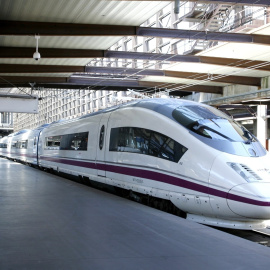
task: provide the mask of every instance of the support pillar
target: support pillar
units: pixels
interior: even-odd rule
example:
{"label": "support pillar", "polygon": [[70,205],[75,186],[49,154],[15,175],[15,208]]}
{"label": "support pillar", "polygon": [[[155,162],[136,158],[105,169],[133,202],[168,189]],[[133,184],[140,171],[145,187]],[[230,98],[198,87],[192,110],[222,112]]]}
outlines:
{"label": "support pillar", "polygon": [[264,147],[266,147],[267,131],[267,123],[266,119],[267,113],[267,106],[265,105],[258,105],[257,108],[257,138],[261,143]]}

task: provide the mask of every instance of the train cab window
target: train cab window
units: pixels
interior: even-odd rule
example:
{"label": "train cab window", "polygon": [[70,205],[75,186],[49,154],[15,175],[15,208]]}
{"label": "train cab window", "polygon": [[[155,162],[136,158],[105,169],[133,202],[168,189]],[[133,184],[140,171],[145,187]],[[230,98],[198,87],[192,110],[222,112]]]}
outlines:
{"label": "train cab window", "polygon": [[231,154],[241,156],[246,156],[257,157],[266,155],[266,152],[264,148],[256,138],[255,136],[250,133],[247,129],[222,112],[210,106],[194,105],[189,105],[187,106],[178,106],[172,113],[172,117],[181,125],[188,129],[192,135],[204,143],[220,151]]}
{"label": "train cab window", "polygon": [[175,162],[178,162],[183,155],[187,150],[187,148],[170,138],[160,133],[146,129],[137,128],[133,127],[123,127],[119,128],[115,128],[111,129],[110,144],[109,151],[124,152],[143,154],[153,156]]}
{"label": "train cab window", "polygon": [[175,109],[172,114],[175,120],[193,132],[201,136],[214,140],[220,140],[232,142],[248,142],[257,141],[255,137],[243,127],[226,115],[218,110],[214,108],[195,105],[190,106],[181,106]]}

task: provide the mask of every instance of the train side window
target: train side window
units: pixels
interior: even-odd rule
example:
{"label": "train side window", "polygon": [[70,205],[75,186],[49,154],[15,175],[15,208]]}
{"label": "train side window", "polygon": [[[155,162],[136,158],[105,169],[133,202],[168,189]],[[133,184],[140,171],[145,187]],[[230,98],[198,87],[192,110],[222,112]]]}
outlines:
{"label": "train side window", "polygon": [[162,134],[146,129],[137,128],[133,127],[123,127],[119,128],[112,128],[110,136],[110,144],[109,151],[126,152],[138,153],[153,156],[164,159],[172,161],[177,163],[187,150],[187,148],[170,138]]}
{"label": "train side window", "polygon": [[0,148],[7,148],[7,144],[3,143],[0,143]]}
{"label": "train side window", "polygon": [[28,144],[28,140],[23,140],[25,141],[20,141],[18,147],[18,148],[23,149],[27,149]]}
{"label": "train side window", "polygon": [[35,137],[34,140],[34,147],[37,143],[37,137]]}
{"label": "train side window", "polygon": [[87,132],[83,132],[85,133],[80,133],[80,141],[78,150],[85,151],[87,151],[88,143],[88,137],[89,133]]}
{"label": "train side window", "polygon": [[178,162],[187,150],[188,149],[179,143],[169,138],[168,139],[161,149],[160,152],[160,157],[164,159],[167,159],[171,161]]}
{"label": "train side window", "polygon": [[154,132],[152,132],[151,135],[151,137],[149,145],[149,153],[150,155],[158,157],[159,155],[160,149],[165,142],[166,138],[166,137],[158,133]]}
{"label": "train side window", "polygon": [[83,132],[85,133],[78,133],[69,135],[69,142],[70,140],[69,150],[74,150],[85,151],[87,150],[88,138],[88,132]]}
{"label": "train side window", "polygon": [[18,142],[12,142],[11,147],[12,148],[17,148]]}
{"label": "train side window", "polygon": [[61,150],[74,150],[83,151],[87,151],[88,139],[88,132],[81,132],[83,133],[78,133],[62,135],[61,138],[60,145],[59,143],[60,149]]}
{"label": "train side window", "polygon": [[118,151],[119,139],[119,133],[120,129],[118,128],[113,128],[111,129],[110,138],[109,151]]}
{"label": "train side window", "polygon": [[100,150],[102,150],[104,143],[105,128],[104,124],[101,128],[100,132],[99,141],[99,146]]}
{"label": "train side window", "polygon": [[149,142],[151,134],[151,131],[146,129],[136,128],[134,128],[135,132],[135,136],[134,139],[137,150],[138,148],[142,154],[144,154],[148,155],[149,151]]}
{"label": "train side window", "polygon": [[71,147],[71,140],[70,135],[63,135],[61,136],[60,145],[59,143],[60,150],[72,150]]}
{"label": "train side window", "polygon": [[46,137],[45,140],[45,149],[50,150],[55,150],[59,149],[61,137],[63,136],[49,136],[51,137]]}

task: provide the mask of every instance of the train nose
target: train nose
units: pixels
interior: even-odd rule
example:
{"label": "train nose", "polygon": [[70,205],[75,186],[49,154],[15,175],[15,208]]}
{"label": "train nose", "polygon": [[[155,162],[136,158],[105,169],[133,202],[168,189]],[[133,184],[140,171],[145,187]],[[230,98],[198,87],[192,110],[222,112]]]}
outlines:
{"label": "train nose", "polygon": [[258,219],[270,219],[270,182],[266,183],[252,182],[253,183],[248,183],[235,186],[228,192],[227,197],[227,202],[230,209],[236,214],[243,217]]}

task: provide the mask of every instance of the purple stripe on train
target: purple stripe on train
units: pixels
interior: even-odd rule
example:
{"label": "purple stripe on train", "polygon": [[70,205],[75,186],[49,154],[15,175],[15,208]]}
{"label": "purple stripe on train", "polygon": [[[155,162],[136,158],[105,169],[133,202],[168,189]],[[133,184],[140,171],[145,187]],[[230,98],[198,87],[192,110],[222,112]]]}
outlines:
{"label": "purple stripe on train", "polygon": [[55,157],[49,157],[41,156],[40,159],[64,164],[69,165],[87,168],[101,170],[130,176],[139,177],[169,184],[211,195],[231,200],[258,206],[270,206],[270,202],[260,201],[229,193],[212,188],[198,184],[190,182],[186,180],[180,178],[157,172],[153,172],[153,171],[134,168],[121,166],[117,165],[113,165],[101,163],[88,162],[86,161],[72,160]]}

